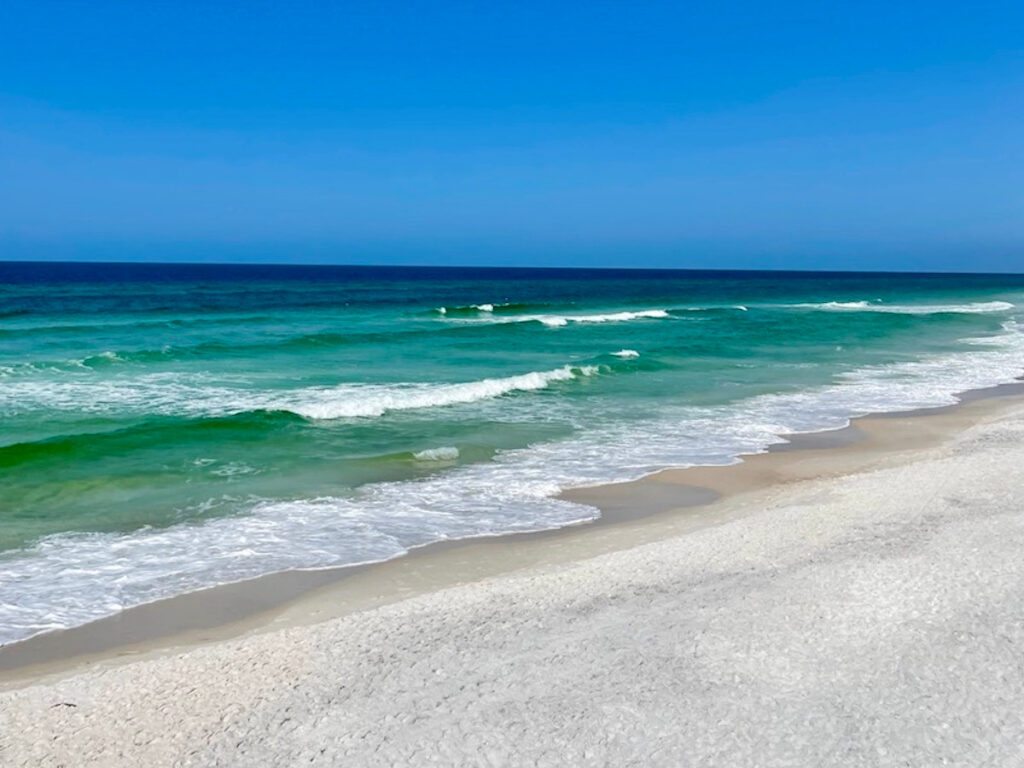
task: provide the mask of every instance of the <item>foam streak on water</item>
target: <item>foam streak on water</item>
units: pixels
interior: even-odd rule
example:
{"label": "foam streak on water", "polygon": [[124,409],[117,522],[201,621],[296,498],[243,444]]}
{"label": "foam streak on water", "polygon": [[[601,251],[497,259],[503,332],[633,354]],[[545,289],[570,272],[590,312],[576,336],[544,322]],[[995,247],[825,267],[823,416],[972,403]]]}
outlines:
{"label": "foam streak on water", "polygon": [[386,385],[355,384],[310,388],[275,394],[209,384],[202,375],[185,380],[175,375],[154,375],[112,380],[76,380],[41,383],[33,381],[9,382],[0,394],[0,413],[12,414],[39,409],[108,412],[129,409],[152,413],[218,416],[249,411],[286,411],[312,419],[337,419],[381,416],[387,412],[430,408],[475,402],[514,393],[543,389],[554,383],[597,375],[600,369],[594,365],[572,366],[567,365],[552,370],[526,373],[508,377],[447,384],[401,383]]}

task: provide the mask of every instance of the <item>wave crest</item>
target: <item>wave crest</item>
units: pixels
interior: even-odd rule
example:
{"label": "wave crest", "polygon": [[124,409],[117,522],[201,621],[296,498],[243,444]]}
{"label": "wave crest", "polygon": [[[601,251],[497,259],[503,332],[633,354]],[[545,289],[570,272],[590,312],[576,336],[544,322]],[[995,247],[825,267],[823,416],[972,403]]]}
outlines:
{"label": "wave crest", "polygon": [[482,313],[487,314],[498,312],[506,312],[522,310],[532,306],[526,303],[508,302],[484,302],[486,303],[448,306],[441,306],[433,310],[436,314],[444,316],[451,315],[477,315]]}
{"label": "wave crest", "polygon": [[1003,312],[1014,309],[1016,305],[1005,301],[978,302],[963,304],[937,305],[889,305],[864,301],[843,302],[831,301],[820,303],[808,303],[789,305],[794,308],[817,310],[822,311],[855,312],[859,311],[917,315],[944,314],[977,314]]}
{"label": "wave crest", "polygon": [[457,447],[451,446],[445,446],[436,448],[422,450],[414,453],[413,458],[419,461],[453,461],[459,458],[459,451]]}
{"label": "wave crest", "polygon": [[624,322],[643,319],[663,319],[671,317],[669,311],[662,309],[652,309],[603,313],[569,315],[557,314],[533,314],[498,317],[486,312],[484,318],[475,319],[476,322],[481,322],[498,324],[538,322],[548,327],[563,327],[570,324],[582,324]]}
{"label": "wave crest", "polygon": [[0,390],[0,416],[27,412],[37,408],[98,413],[115,412],[135,412],[165,416],[225,416],[249,412],[288,412],[313,420],[370,417],[378,417],[388,412],[464,404],[514,393],[544,389],[554,383],[593,376],[601,372],[598,365],[566,365],[556,369],[457,383],[410,383],[366,384],[348,383],[327,387],[307,387],[286,392],[269,392],[216,384],[201,377],[181,378],[172,373],[96,381],[81,379],[44,382],[28,380],[12,382]]}
{"label": "wave crest", "polygon": [[551,370],[527,373],[508,377],[449,384],[367,385],[345,385],[341,387],[305,392],[299,401],[288,404],[281,408],[311,419],[332,419],[380,416],[390,411],[409,410],[469,403],[498,397],[518,391],[533,391],[547,388],[551,383],[596,375],[600,372],[597,366],[567,366]]}

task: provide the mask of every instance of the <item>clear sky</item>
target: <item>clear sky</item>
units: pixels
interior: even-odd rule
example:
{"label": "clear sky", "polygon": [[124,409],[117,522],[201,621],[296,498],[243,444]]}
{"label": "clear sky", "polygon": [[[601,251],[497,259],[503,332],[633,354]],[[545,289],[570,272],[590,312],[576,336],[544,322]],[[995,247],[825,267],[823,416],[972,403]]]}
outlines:
{"label": "clear sky", "polygon": [[65,2],[6,0],[0,4],[0,258],[782,268],[1024,270],[1024,3],[1014,2],[586,2],[259,2]]}

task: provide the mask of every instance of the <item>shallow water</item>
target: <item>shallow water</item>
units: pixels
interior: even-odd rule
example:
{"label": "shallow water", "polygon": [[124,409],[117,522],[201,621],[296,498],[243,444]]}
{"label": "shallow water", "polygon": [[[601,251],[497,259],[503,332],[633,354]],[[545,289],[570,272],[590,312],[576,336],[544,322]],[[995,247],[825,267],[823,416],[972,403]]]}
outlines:
{"label": "shallow water", "polygon": [[863,413],[949,404],[956,392],[1010,381],[1024,371],[1024,277],[321,267],[0,264],[0,643],[87,621],[132,605],[198,587],[293,567],[317,567],[390,558],[428,541],[558,526],[594,517],[595,510],[551,498],[566,487],[633,478],[667,465],[732,463],[738,454],[762,451],[784,432],[832,429]]}

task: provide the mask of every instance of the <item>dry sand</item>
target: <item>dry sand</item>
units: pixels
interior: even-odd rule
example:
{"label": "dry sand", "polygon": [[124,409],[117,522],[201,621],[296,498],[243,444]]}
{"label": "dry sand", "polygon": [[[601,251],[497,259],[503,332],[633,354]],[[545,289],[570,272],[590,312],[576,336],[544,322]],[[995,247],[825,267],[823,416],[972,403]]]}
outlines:
{"label": "dry sand", "polygon": [[1024,405],[976,403],[942,416],[860,423],[868,441],[836,449],[764,455],[730,470],[675,470],[628,488],[594,490],[610,505],[664,503],[667,486],[696,482],[730,494],[707,507],[531,540],[483,543],[396,564],[323,589],[264,618],[258,632],[178,650],[151,648],[139,659],[110,659],[90,667],[57,665],[32,683],[0,692],[0,762],[3,766],[588,765],[871,765],[1024,766]]}

